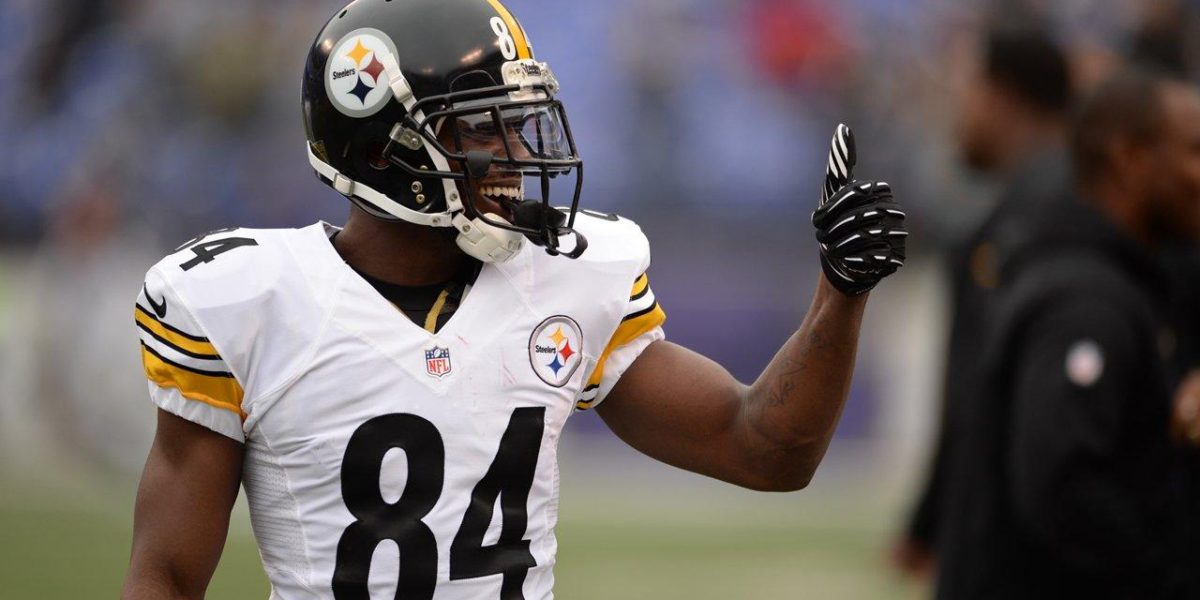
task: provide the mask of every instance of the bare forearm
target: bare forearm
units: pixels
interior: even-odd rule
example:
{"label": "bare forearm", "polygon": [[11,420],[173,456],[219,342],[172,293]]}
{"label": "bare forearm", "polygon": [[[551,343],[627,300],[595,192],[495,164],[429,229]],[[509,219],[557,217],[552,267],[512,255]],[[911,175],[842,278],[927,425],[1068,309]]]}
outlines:
{"label": "bare forearm", "polygon": [[[180,499],[162,486],[155,488],[157,493],[149,494],[144,484],[139,496],[131,560],[122,595],[123,600],[160,598],[181,599],[204,598],[208,584],[217,566],[227,532],[229,509],[222,504],[220,510],[206,510],[203,506]],[[202,520],[191,518],[187,511],[193,509],[206,516]]]}
{"label": "bare forearm", "polygon": [[907,232],[902,224],[905,217],[886,182],[848,181],[856,154],[850,129],[840,125],[833,141],[825,192],[830,195],[812,216],[821,250],[822,273],[813,302],[802,324],[751,386],[742,384],[720,365],[688,349],[661,340],[649,345],[619,380],[598,412],[614,432],[632,446],[663,462],[751,489],[781,491],[805,488],[826,451],[849,392],[866,295],[861,295],[904,264]]}
{"label": "bare forearm", "polygon": [[122,598],[128,600],[143,598],[163,598],[180,599],[203,598],[208,584],[217,566],[228,528],[229,512],[236,496],[236,490],[190,489],[182,485],[163,467],[152,460],[148,465],[140,487],[135,512],[132,552]]}
{"label": "bare forearm", "polygon": [[865,297],[848,298],[831,287],[822,277],[812,305],[801,327],[783,347],[752,386],[742,385],[718,364],[683,347],[663,341],[651,344],[625,373],[598,411],[612,430],[632,446],[663,462],[751,489],[770,491],[786,491],[804,488],[824,454],[848,393]]}
{"label": "bare forearm", "polygon": [[867,296],[847,297],[833,289],[822,275],[811,307],[799,329],[780,350],[746,394],[741,417],[758,455],[756,460],[773,487],[797,489],[806,485],[825,453],[845,403],[851,384],[861,321]]}
{"label": "bare forearm", "polygon": [[131,572],[127,578],[121,596],[122,600],[198,600],[204,598],[204,591],[189,592],[182,589],[172,581],[172,578],[164,574],[136,573]]}
{"label": "bare forearm", "polygon": [[208,584],[217,566],[228,530],[230,512],[238,494],[243,454],[242,445],[221,435],[160,410],[157,431],[139,486],[135,508],[131,559],[122,594],[124,600],[159,598],[180,599],[203,598]]}

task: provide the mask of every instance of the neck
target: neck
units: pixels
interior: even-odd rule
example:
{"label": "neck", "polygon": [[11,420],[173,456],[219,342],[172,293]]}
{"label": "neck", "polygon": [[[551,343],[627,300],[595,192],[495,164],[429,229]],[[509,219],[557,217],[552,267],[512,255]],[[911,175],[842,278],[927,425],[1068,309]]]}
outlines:
{"label": "neck", "polygon": [[464,266],[469,259],[456,245],[454,238],[447,230],[404,222],[389,222],[374,217],[353,206],[351,213],[341,233],[336,237],[335,247],[347,264],[359,271],[388,283],[407,286],[435,285],[452,279]]}
{"label": "neck", "polygon": [[1155,242],[1148,220],[1140,209],[1141,204],[1133,193],[1112,180],[1105,180],[1094,185],[1081,187],[1085,197],[1089,198],[1102,214],[1119,228],[1142,244],[1148,246],[1154,246]]}
{"label": "neck", "polygon": [[1025,165],[1027,161],[1045,153],[1055,146],[1060,146],[1066,131],[1059,119],[1040,115],[1030,115],[1024,119],[1015,119],[1008,129],[1004,152],[999,168],[1003,173],[1010,174]]}

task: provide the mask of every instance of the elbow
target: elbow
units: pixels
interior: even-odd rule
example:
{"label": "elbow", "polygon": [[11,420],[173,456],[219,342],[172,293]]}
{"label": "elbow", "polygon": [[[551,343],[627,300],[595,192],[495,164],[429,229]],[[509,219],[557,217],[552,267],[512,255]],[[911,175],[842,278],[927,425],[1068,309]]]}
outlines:
{"label": "elbow", "polygon": [[741,471],[747,480],[738,484],[757,491],[776,492],[792,492],[804,489],[810,484],[828,448],[831,432],[814,432],[807,428],[759,420],[748,424],[745,435],[740,440],[740,454],[743,458]]}
{"label": "elbow", "polygon": [[826,439],[809,436],[797,436],[784,444],[776,443],[761,445],[753,453],[754,459],[745,470],[750,473],[754,484],[745,486],[759,491],[776,492],[793,492],[808,488],[825,454],[828,443]]}
{"label": "elbow", "polygon": [[756,488],[756,491],[781,493],[796,492],[807,488],[811,480],[811,475],[801,476],[768,481],[766,485]]}
{"label": "elbow", "polygon": [[795,492],[807,488],[816,472],[817,464],[809,460],[799,459],[789,460],[777,459],[764,464],[759,464],[757,468],[747,469],[744,477],[734,483],[748,489],[764,492]]}
{"label": "elbow", "polygon": [[148,568],[135,562],[130,568],[122,589],[122,600],[160,599],[183,600],[199,600],[205,598],[206,584],[189,584],[187,578],[168,567],[163,566]]}
{"label": "elbow", "polygon": [[760,492],[768,492],[783,493],[800,491],[806,488],[811,481],[811,474],[798,474],[781,477],[762,478],[758,477],[750,478],[735,483],[747,489]]}
{"label": "elbow", "polygon": [[816,465],[809,467],[793,468],[789,472],[771,479],[771,487],[766,491],[779,492],[793,492],[802,490],[808,487],[811,482],[816,470]]}

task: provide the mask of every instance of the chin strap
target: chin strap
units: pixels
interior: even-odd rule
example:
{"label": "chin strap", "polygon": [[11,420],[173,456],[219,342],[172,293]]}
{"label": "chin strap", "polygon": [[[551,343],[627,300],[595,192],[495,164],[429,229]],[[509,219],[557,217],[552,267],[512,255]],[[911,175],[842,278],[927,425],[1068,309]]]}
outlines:
{"label": "chin strap", "polygon": [[[468,219],[461,210],[436,213],[422,213],[407,208],[377,190],[348,178],[316,156],[310,144],[305,144],[311,166],[321,177],[329,181],[334,189],[352,200],[367,203],[362,208],[378,218],[393,218],[421,225],[437,227],[454,227],[459,233],[456,240],[458,247],[469,255],[484,262],[497,263],[509,260],[523,249],[527,237],[520,233],[492,225],[478,218]],[[588,245],[586,238],[577,231],[563,227],[567,217],[561,211],[545,206],[540,200],[525,200],[512,207],[515,222],[522,227],[539,230],[544,219],[548,227],[544,236],[531,236],[527,238],[538,246],[545,247],[549,253],[573,259],[581,256]],[[559,252],[557,248],[559,235],[573,234],[577,245],[569,252]],[[452,192],[448,199],[452,205],[462,206],[457,200],[457,192]],[[511,224],[499,216],[489,214],[489,218],[506,224]]]}
{"label": "chin strap", "polygon": [[[459,248],[469,255],[481,261],[489,263],[499,263],[509,260],[523,249],[526,238],[519,233],[491,225],[479,219],[468,219],[462,212],[453,216],[453,225],[459,232],[456,241]],[[490,217],[506,223],[508,222],[497,216]]]}
{"label": "chin strap", "polygon": [[340,193],[350,198],[359,198],[398,219],[417,224],[438,227],[451,227],[453,212],[421,213],[405,207],[377,190],[347,177],[315,155],[310,144],[306,144],[310,165],[323,178],[331,182],[331,186]]}
{"label": "chin strap", "polygon": [[519,233],[493,226],[478,219],[468,219],[461,211],[426,214],[408,209],[375,189],[348,178],[316,156],[310,145],[306,144],[311,166],[320,176],[329,181],[335,190],[353,200],[360,200],[384,212],[387,216],[375,214],[374,210],[367,211],[378,217],[393,218],[421,225],[437,227],[453,227],[458,230],[457,246],[469,255],[484,262],[497,263],[506,261],[521,251],[526,238]]}
{"label": "chin strap", "polygon": [[[540,200],[534,199],[527,199],[519,202],[509,202],[505,203],[512,213],[514,223],[519,226],[531,229],[541,229],[558,230],[566,221],[566,215],[560,211],[548,206]],[[546,245],[545,240],[535,240],[533,242],[541,246]],[[542,227],[544,221],[546,228]]]}
{"label": "chin strap", "polygon": [[[579,232],[564,226],[568,216],[561,211],[547,205],[540,200],[529,199],[521,202],[511,202],[505,204],[513,213],[513,221],[517,226],[540,231],[540,235],[527,235],[528,239],[537,246],[545,248],[550,255],[561,255],[571,259],[579,258],[588,246],[587,239]],[[560,236],[573,235],[576,241],[575,246],[570,252],[562,252],[558,250]]]}

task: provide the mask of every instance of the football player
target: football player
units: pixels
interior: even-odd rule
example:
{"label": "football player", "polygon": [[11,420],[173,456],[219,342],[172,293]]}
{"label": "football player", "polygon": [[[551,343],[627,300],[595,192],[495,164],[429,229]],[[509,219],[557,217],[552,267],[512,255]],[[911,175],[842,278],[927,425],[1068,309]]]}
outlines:
{"label": "football player", "polygon": [[[832,190],[814,216],[825,271],[806,319],[753,385],[742,385],[712,361],[662,339],[665,315],[648,282],[649,244],[636,224],[624,218],[579,210],[582,167],[551,69],[534,57],[526,32],[499,0],[357,0],[335,14],[318,35],[306,62],[302,91],[308,157],[319,178],[352,202],[351,216],[341,229],[320,223],[298,230],[229,230],[190,241],[149,271],[134,310],[151,397],[158,408],[158,426],[137,497],[132,558],[124,598],[202,598],[221,552],[238,486],[244,486],[272,598],[551,599],[558,492],[557,447],[564,424],[574,411],[594,409],[626,443],[666,463],[756,490],[796,490],[806,486],[826,449],[848,391],[866,292],[903,261],[903,216],[885,183],[851,182]],[[567,208],[551,207],[554,180],[572,182]],[[848,176],[845,139],[837,170]]]}

